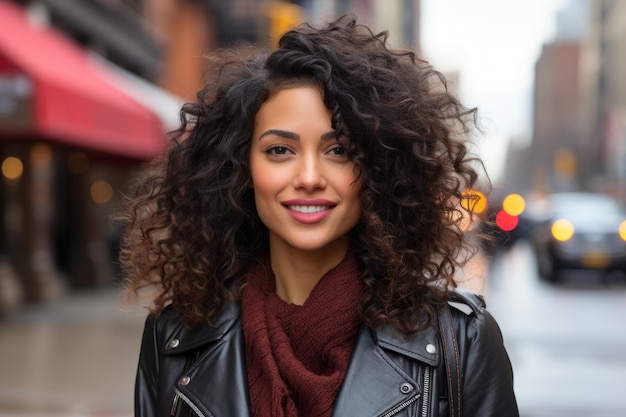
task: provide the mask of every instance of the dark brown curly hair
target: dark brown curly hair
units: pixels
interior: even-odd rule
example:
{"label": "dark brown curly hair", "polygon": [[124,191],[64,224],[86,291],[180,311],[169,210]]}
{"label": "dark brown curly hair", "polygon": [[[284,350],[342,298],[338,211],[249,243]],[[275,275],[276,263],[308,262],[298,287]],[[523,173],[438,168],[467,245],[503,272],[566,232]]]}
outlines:
{"label": "dark brown curly hair", "polygon": [[409,334],[429,322],[437,305],[442,303],[454,283],[453,276],[463,259],[467,240],[457,221],[464,215],[459,205],[463,191],[477,182],[480,160],[470,155],[464,140],[476,125],[476,110],[463,107],[447,89],[444,77],[412,52],[393,49],[387,44],[387,31],[376,34],[350,16],[344,16],[320,29],[304,24],[286,33],[272,53],[258,53],[249,59],[234,51],[215,53],[210,60],[216,74],[194,101],[181,109],[181,127],[172,134],[173,140],[165,155],[153,163],[147,175],[132,194],[127,212],[121,216],[127,224],[121,252],[127,287],[133,294],[146,287],[155,288],[154,312],[171,303],[190,327],[207,320],[210,324],[227,304],[238,301],[246,270],[268,249],[268,232],[256,213],[248,159],[255,115],[263,103],[278,90],[296,86],[318,86],[323,90],[325,103],[333,115],[333,126],[362,180],[362,217],[351,235],[351,247],[361,263],[366,290],[361,302],[362,319],[372,327],[388,323]]}

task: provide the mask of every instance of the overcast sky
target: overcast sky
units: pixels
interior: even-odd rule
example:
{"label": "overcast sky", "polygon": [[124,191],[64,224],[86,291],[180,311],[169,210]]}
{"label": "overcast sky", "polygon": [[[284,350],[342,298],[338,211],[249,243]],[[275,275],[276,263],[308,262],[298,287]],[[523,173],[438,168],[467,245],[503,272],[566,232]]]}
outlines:
{"label": "overcast sky", "polygon": [[459,89],[461,98],[470,106],[477,106],[485,134],[481,141],[480,153],[485,160],[490,175],[496,179],[501,173],[507,144],[510,139],[529,140],[532,131],[531,114],[534,67],[543,43],[552,39],[555,31],[555,13],[565,4],[565,0],[422,0],[422,46],[426,57],[439,71],[460,71]]}

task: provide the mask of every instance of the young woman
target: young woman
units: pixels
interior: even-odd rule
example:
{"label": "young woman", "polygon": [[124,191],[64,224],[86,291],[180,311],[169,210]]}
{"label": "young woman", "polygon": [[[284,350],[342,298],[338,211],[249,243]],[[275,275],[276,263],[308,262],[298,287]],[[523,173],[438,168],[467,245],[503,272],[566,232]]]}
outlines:
{"label": "young woman", "polygon": [[[216,79],[200,92],[197,101],[182,108],[183,124],[168,152],[154,166],[132,200],[122,254],[129,290],[152,288],[156,295],[145,327],[136,382],[136,415],[148,417],[177,415],[222,416],[447,416],[450,411],[462,416],[517,416],[510,363],[497,325],[478,297],[453,291],[455,270],[459,267],[466,240],[460,225],[462,192],[477,180],[476,163],[460,138],[469,132],[475,111],[465,109],[446,91],[442,76],[412,53],[388,48],[385,33],[376,34],[347,16],[319,29],[303,25],[284,35],[275,51],[246,58],[224,53],[215,59]],[[449,327],[457,340],[454,358],[444,358],[444,348],[452,346],[441,336],[438,315],[452,304]]]}

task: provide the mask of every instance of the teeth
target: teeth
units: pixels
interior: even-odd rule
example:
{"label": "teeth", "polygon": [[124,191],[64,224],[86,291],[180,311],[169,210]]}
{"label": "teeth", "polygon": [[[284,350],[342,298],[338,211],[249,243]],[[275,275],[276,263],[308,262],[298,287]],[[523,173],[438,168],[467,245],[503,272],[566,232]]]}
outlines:
{"label": "teeth", "polygon": [[288,207],[291,208],[289,209],[302,213],[315,213],[323,211],[327,209],[329,207],[325,206],[309,206],[293,205]]}

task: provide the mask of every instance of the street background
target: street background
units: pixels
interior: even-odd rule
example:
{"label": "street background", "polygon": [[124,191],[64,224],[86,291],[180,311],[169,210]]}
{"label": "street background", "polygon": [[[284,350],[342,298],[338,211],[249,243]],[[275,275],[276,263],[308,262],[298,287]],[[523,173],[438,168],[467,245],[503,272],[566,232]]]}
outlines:
{"label": "street background", "polygon": [[[245,42],[272,49],[283,31],[305,20],[320,24],[348,11],[373,29],[388,29],[392,46],[411,48],[445,74],[449,90],[470,107],[477,106],[481,130],[475,134],[475,151],[484,159],[492,187],[483,176],[472,195],[493,191],[483,200],[483,217],[494,221],[494,241],[458,275],[460,286],[485,295],[490,312],[498,319],[514,368],[516,390],[522,417],[626,417],[626,326],[626,276],[618,269],[605,276],[606,261],[593,249],[596,270],[563,270],[558,284],[539,277],[532,236],[523,226],[528,212],[507,210],[503,201],[511,194],[529,206],[556,192],[588,191],[608,195],[626,204],[626,77],[626,1],[618,0],[247,0],[220,1],[180,0],[0,0],[0,417],[131,417],[134,375],[146,308],[121,304],[118,290],[122,275],[116,263],[120,229],[112,218],[119,210],[129,185],[166,144],[168,131],[177,128],[180,105],[192,100],[205,83],[205,53]],[[613,236],[613,247],[625,244],[625,225],[621,237]],[[599,211],[597,223],[607,215]]]}

